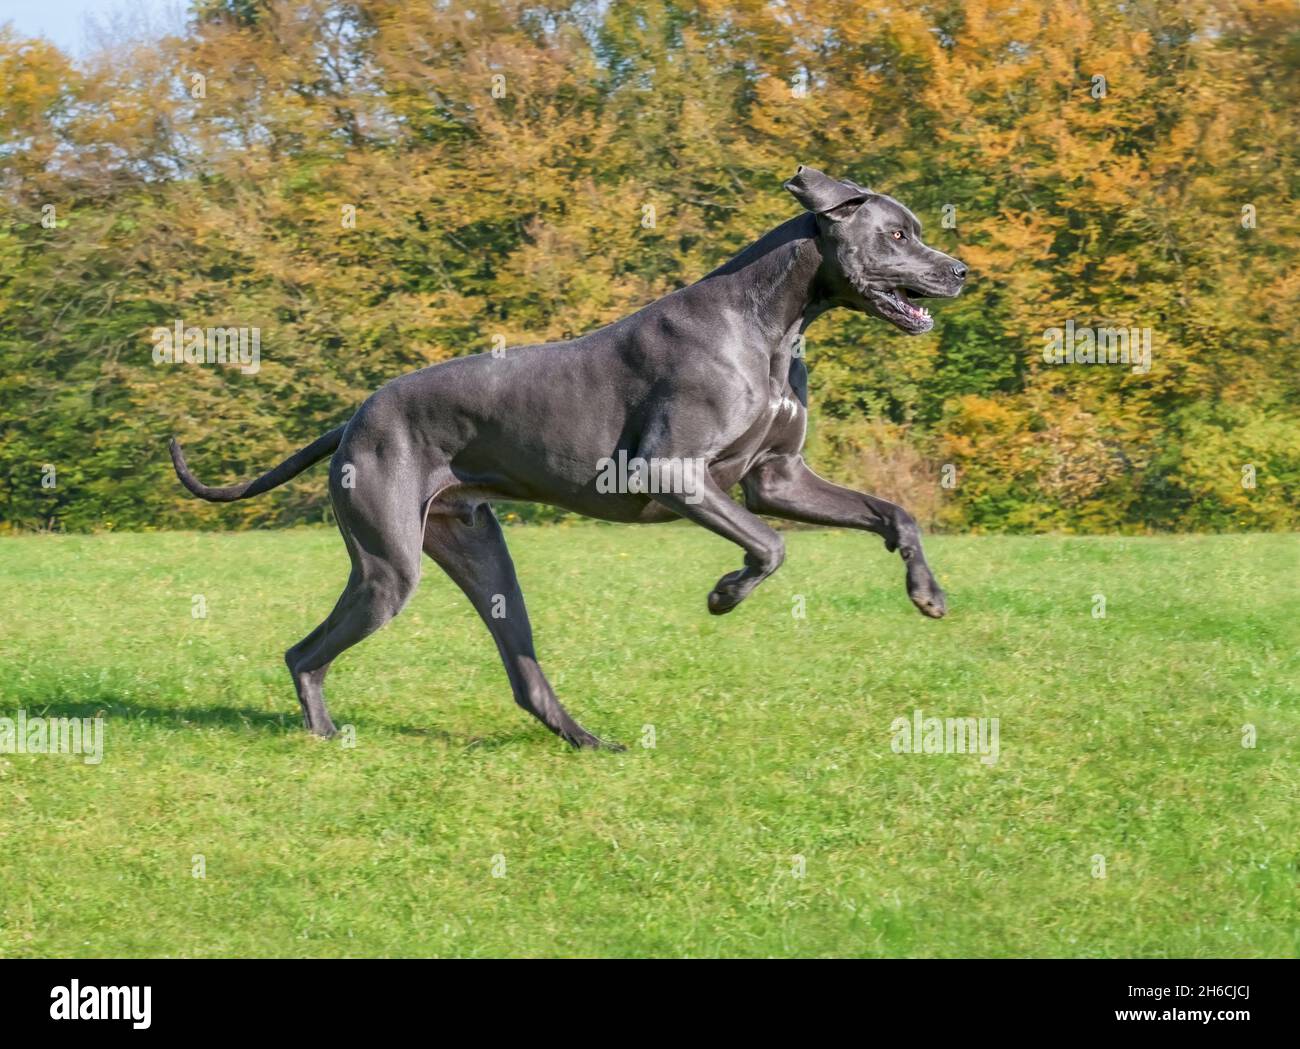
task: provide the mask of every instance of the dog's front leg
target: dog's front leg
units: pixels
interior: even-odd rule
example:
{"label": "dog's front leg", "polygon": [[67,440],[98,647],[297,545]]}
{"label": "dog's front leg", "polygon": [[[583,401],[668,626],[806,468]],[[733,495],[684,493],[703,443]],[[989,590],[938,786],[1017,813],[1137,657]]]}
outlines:
{"label": "dog's front leg", "polygon": [[906,582],[909,596],[921,613],[939,619],[946,613],[946,598],[926,562],[917,525],[913,517],[902,508],[885,500],[836,485],[820,477],[807,467],[800,455],[772,457],[753,469],[742,481],[747,506],[754,512],[807,523],[865,530],[881,535],[890,551],[898,550],[906,565]]}
{"label": "dog's front leg", "polygon": [[710,614],[721,615],[732,610],[763,580],[779,568],[784,559],[784,541],[771,527],[729,497],[704,470],[702,476],[695,478],[694,490],[689,493],[666,492],[653,495],[654,499],[684,518],[695,522],[745,549],[745,567],[721,577],[708,596],[707,603]]}

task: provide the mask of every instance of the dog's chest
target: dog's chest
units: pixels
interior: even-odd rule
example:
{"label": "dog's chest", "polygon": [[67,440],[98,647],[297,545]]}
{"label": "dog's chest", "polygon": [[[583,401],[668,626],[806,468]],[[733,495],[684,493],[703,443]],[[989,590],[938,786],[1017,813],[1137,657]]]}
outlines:
{"label": "dog's chest", "polygon": [[765,414],[767,424],[762,431],[763,435],[758,453],[773,451],[787,453],[798,451],[802,446],[806,431],[806,410],[803,404],[788,385],[770,397]]}
{"label": "dog's chest", "polygon": [[791,395],[788,390],[771,399],[768,406],[768,410],[774,424],[789,420],[796,420],[803,411],[803,407],[798,400]]}

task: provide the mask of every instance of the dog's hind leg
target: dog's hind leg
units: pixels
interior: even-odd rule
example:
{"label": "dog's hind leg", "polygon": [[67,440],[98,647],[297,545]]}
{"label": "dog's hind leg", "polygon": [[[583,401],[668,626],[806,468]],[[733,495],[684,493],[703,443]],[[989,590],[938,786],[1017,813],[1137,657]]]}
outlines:
{"label": "dog's hind leg", "polygon": [[327,619],[284,654],[294,681],[307,729],[327,738],[336,732],[324,700],[323,683],[332,661],[343,651],[367,637],[394,617],[408,601],[420,579],[421,515],[419,505],[405,502],[411,487],[396,480],[376,495],[358,497],[354,492],[333,491],[336,516],[353,564],[347,585]]}
{"label": "dog's hind leg", "polygon": [[423,549],[465,593],[492,634],[508,676],[516,702],[555,733],[575,747],[623,750],[620,745],[602,741],[579,725],[562,706],[538,664],[527,611],[501,527],[488,504],[480,504],[457,515],[436,505],[431,509],[425,525]]}
{"label": "dog's hind leg", "polygon": [[[313,646],[325,632],[328,626],[328,619],[316,627],[303,639],[286,651],[285,660],[292,676],[302,711],[305,727],[314,734],[328,738],[335,734],[336,729],[325,705],[323,695],[323,680],[329,664],[314,672],[299,671],[299,665],[302,654]],[[335,610],[343,600],[341,596]]]}

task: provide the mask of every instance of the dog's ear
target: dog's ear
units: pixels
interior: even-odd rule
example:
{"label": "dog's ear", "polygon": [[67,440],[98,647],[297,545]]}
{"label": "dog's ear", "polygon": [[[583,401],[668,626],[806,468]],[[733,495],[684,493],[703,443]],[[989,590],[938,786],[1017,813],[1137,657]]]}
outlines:
{"label": "dog's ear", "polygon": [[784,187],[809,211],[834,218],[843,218],[854,210],[850,205],[860,204],[871,196],[871,191],[853,182],[833,179],[817,169],[800,165],[794,177],[784,183]]}

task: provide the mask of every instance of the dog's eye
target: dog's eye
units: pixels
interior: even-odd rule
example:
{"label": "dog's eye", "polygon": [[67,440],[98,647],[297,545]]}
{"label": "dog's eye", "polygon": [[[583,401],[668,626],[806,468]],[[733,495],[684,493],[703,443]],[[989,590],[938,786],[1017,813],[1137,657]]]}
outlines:
{"label": "dog's eye", "polygon": [[905,239],[903,231],[899,230],[894,230],[891,235],[895,240],[901,240]]}

